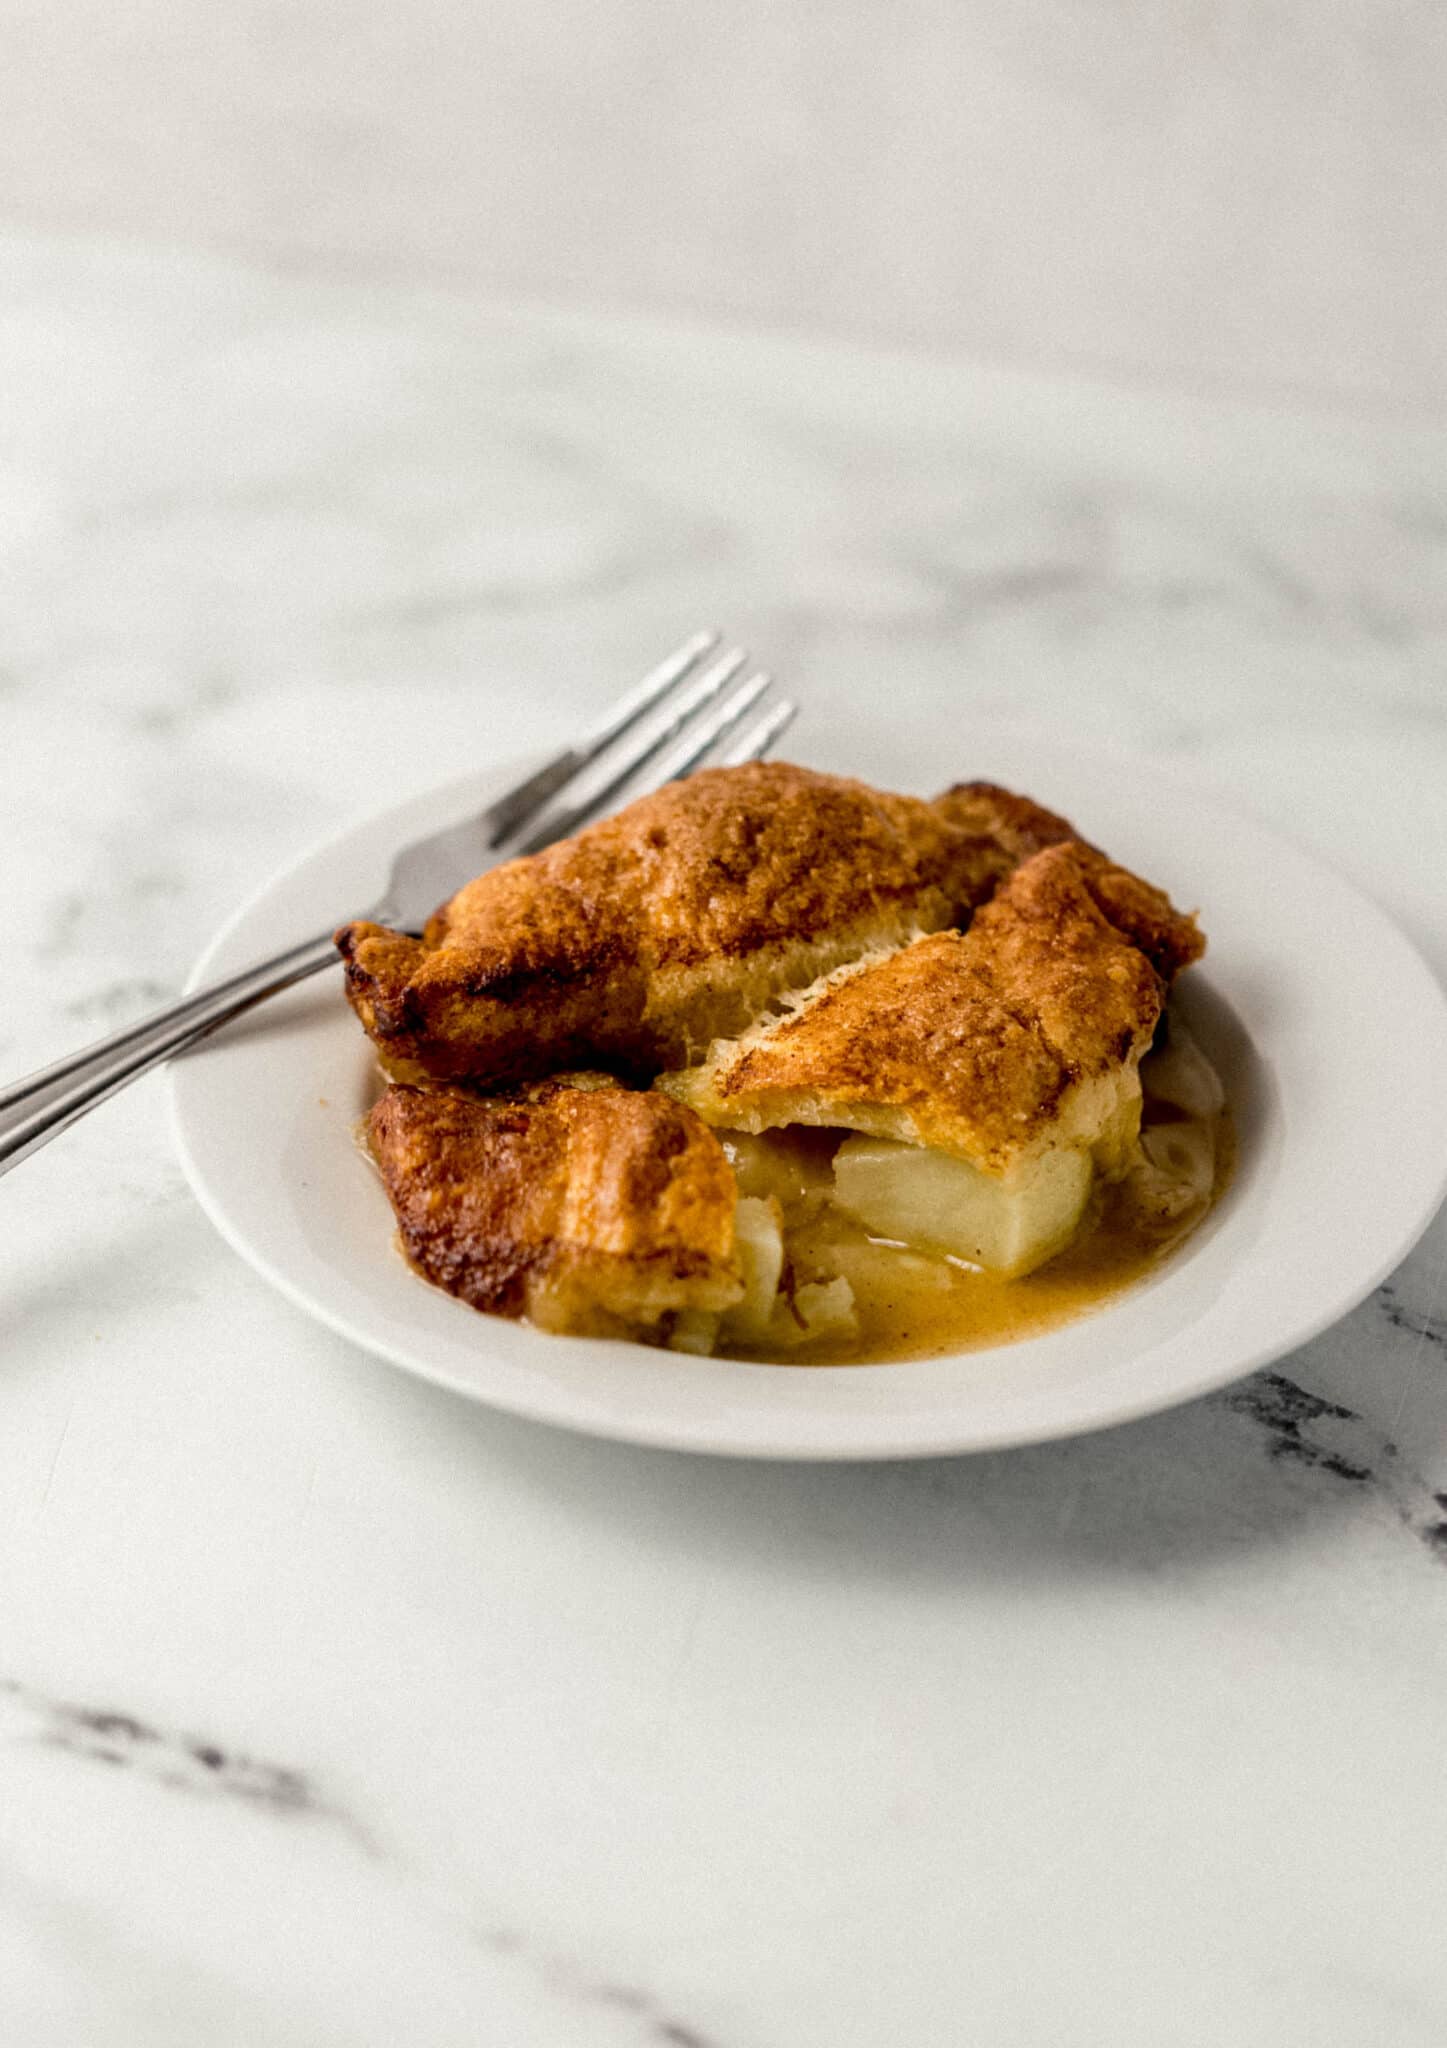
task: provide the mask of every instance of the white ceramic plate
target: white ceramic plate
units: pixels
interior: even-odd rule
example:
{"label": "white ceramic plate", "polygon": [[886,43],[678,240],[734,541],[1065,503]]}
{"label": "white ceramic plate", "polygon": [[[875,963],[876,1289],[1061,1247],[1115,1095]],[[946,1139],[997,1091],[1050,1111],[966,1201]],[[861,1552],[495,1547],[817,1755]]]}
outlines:
{"label": "white ceramic plate", "polygon": [[[610,1437],[709,1453],[818,1459],[897,1457],[984,1450],[1059,1437],[1141,1417],[1216,1388],[1304,1342],[1355,1305],[1391,1270],[1428,1224],[1447,1186],[1447,1002],[1405,937],[1356,890],[1257,824],[1230,814],[1153,766],[976,730],[958,769],[1026,789],[1202,915],[1211,949],[1176,998],[1224,1077],[1237,1119],[1240,1161],[1232,1187],[1202,1228],[1159,1274],[1086,1319],[1014,1345],[922,1361],[868,1367],[804,1369],[684,1358],[618,1342],[554,1338],[474,1312],[416,1279],[393,1248],[393,1221],[378,1180],[352,1138],[373,1091],[371,1051],[330,974],[277,1000],[172,1067],[174,1119],[183,1161],[200,1200],[233,1247],[299,1307],[384,1359],[501,1410]],[[521,772],[517,762],[389,809],[276,877],[231,923],[197,965],[196,982],[234,971],[379,896],[393,847],[474,807]]]}

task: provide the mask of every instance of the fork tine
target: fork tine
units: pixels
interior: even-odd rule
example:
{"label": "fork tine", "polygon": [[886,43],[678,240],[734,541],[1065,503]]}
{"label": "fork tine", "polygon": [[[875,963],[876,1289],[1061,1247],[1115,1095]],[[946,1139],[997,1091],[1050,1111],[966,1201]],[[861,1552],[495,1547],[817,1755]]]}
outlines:
{"label": "fork tine", "polygon": [[530,854],[572,833],[679,737],[692,723],[704,706],[726,688],[747,664],[749,655],[736,647],[718,658],[680,694],[663,729],[645,733],[623,753],[607,772],[607,779],[573,802],[548,808],[540,818],[527,820],[530,827],[509,850],[509,857]]}
{"label": "fork tine", "polygon": [[645,787],[654,788],[685,776],[702,763],[712,750],[730,736],[772,685],[773,677],[767,671],[756,671],[707,716],[695,720],[677,741],[649,764]]}
{"label": "fork tine", "polygon": [[794,720],[799,706],[786,698],[770,709],[766,716],[738,736],[732,745],[720,754],[712,765],[733,767],[764,758],[777,740]]}
{"label": "fork tine", "polygon": [[735,766],[763,758],[796,715],[798,706],[791,700],[783,700],[734,739],[732,744],[720,752],[721,743],[735,734],[750,711],[774,684],[770,673],[758,670],[704,721],[695,721],[671,747],[654,748],[634,773],[580,801],[566,819],[539,826],[522,850],[533,852],[588,823],[610,808],[610,799],[636,781],[638,787],[629,794],[642,795],[685,776],[702,765]]}
{"label": "fork tine", "polygon": [[494,848],[524,828],[573,777],[582,771],[651,711],[718,646],[721,634],[708,629],[694,635],[615,701],[580,741],[555,756],[481,814],[489,845]]}
{"label": "fork tine", "polygon": [[593,760],[650,709],[719,645],[722,636],[717,630],[705,630],[695,635],[644,677],[640,683],[617,700],[582,742],[580,750],[586,760]]}

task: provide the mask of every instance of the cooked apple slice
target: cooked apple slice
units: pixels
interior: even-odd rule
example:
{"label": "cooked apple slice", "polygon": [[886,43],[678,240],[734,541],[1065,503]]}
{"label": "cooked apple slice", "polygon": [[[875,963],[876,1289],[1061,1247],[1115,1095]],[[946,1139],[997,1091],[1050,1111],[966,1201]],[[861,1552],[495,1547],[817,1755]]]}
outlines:
{"label": "cooked apple slice", "polygon": [[876,1236],[953,1256],[1006,1278],[1019,1277],[1044,1263],[1071,1240],[1088,1200],[1093,1174],[1090,1152],[1073,1148],[1047,1151],[1016,1174],[1002,1179],[981,1171],[970,1162],[935,1149],[861,1136],[847,1139],[835,1154],[835,1202]]}
{"label": "cooked apple slice", "polygon": [[735,1251],[743,1281],[743,1298],[727,1312],[727,1334],[732,1340],[745,1343],[758,1341],[766,1330],[777,1297],[784,1260],[784,1248],[779,1204],[775,1199],[741,1196],[735,1212]]}

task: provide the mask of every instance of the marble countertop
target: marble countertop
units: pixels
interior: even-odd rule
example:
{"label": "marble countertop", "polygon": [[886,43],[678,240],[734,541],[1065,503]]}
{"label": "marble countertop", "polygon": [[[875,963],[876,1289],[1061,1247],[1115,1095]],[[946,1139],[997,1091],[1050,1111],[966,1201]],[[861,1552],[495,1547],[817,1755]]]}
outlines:
{"label": "marble countertop", "polygon": [[1217,389],[1324,392],[1439,410],[1446,404],[1447,18],[1433,0],[1097,1],[1083,8],[1051,0],[735,0],[716,8],[665,7],[656,0],[428,0],[401,9],[391,0],[137,0],[122,19],[111,0],[13,1],[0,88],[0,215],[29,226],[147,234],[286,259],[432,274],[572,301],[697,310],[828,334],[946,343],[1019,365],[1144,373]]}
{"label": "marble countertop", "polygon": [[[829,1470],[714,1463],[590,1442],[474,1410],[357,1354],[279,1300],[215,1238],[180,1177],[152,1078],[0,1183],[0,2033],[27,2048],[531,2048],[952,2048],[961,2043],[1437,2048],[1447,2035],[1442,1859],[1447,1830],[1447,1227],[1442,1219],[1375,1298],[1304,1351],[1216,1398],[1095,1439],[972,1460]],[[873,760],[887,782],[922,723],[967,773],[972,719],[1011,715],[1184,763],[1360,880],[1447,972],[1447,430],[1268,410],[995,371],[295,276],[140,245],[10,237],[0,318],[0,845],[9,920],[0,1068],[18,1074],[168,994],[234,903],[305,843],[481,754],[557,734],[701,620],[745,636],[801,696],[800,756]]]}

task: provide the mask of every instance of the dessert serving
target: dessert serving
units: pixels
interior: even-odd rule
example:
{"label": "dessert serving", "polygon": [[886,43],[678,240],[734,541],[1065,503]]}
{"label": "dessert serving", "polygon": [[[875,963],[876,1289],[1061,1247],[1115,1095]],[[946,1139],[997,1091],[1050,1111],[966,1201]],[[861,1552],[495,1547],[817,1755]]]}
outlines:
{"label": "dessert serving", "polygon": [[629,1337],[677,1350],[822,1364],[899,1357],[1018,1337],[1094,1305],[1146,1270],[1203,1218],[1229,1167],[1225,1109],[1216,1076],[1167,1005],[1173,981],[1205,948],[1196,920],[1033,801],[986,783],[959,784],[931,803],[784,763],[756,763],[677,781],[572,839],[485,873],[437,910],[420,939],[362,922],[339,931],[348,993],[390,1083],[371,1111],[366,1131],[414,1270],[479,1309],[561,1332]]}

